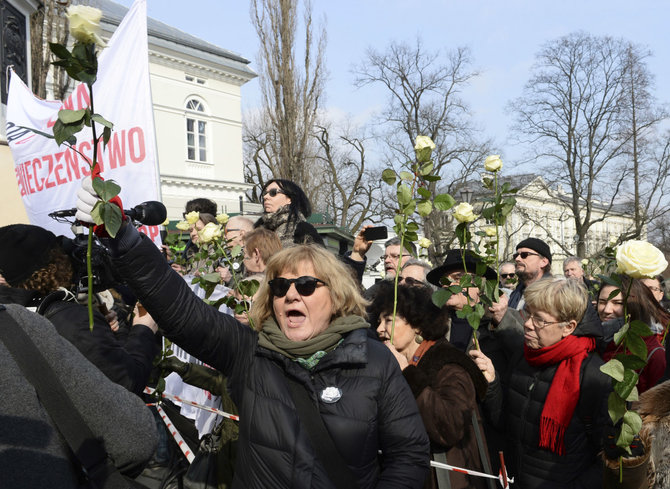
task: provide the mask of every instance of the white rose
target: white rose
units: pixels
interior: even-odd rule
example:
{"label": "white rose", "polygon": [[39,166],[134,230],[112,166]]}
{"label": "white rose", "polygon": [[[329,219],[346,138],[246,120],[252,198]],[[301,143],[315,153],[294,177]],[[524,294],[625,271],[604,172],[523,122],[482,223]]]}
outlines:
{"label": "white rose", "polygon": [[183,231],[189,231],[191,225],[186,221],[184,220],[177,222],[176,227],[177,229]]}
{"label": "white rose", "polygon": [[618,237],[613,235],[609,237],[609,246],[615,246],[618,241]]}
{"label": "white rose", "polygon": [[420,135],[416,137],[415,144],[415,150],[418,161],[424,163],[430,161],[432,151],[436,146],[430,137]]}
{"label": "white rose", "polygon": [[100,27],[100,22],[102,15],[102,11],[96,8],[82,5],[73,5],[67,8],[66,16],[69,22],[69,30],[71,35],[78,41],[85,44],[96,44],[104,48],[105,42],[99,37]]}
{"label": "white rose", "polygon": [[426,249],[430,247],[432,244],[432,243],[429,239],[424,237],[425,238],[421,238],[418,242],[419,247],[422,248]]}
{"label": "white rose", "polygon": [[585,267],[588,265],[589,261],[589,260],[585,258],[586,259],[582,259],[581,262],[582,266]]}
{"label": "white rose", "polygon": [[486,226],[488,227],[484,227],[483,230],[488,237],[495,237],[497,233],[497,230],[495,226]]}
{"label": "white rose", "polygon": [[208,223],[202,230],[198,231],[198,235],[202,243],[206,243],[210,242],[215,239],[220,238],[222,234],[221,226],[215,223]]}
{"label": "white rose", "polygon": [[492,172],[496,172],[502,169],[503,164],[501,158],[500,160],[500,155],[489,155],[485,160],[484,166],[486,171]]}
{"label": "white rose", "polygon": [[460,223],[469,223],[475,221],[478,216],[474,214],[472,205],[468,203],[463,202],[456,206],[453,210],[453,215],[456,220]]}
{"label": "white rose", "polygon": [[199,219],[199,212],[195,211],[193,211],[186,214],[185,219],[188,223],[192,225],[196,223]]}
{"label": "white rose", "polygon": [[216,215],[216,219],[219,224],[224,225],[228,222],[229,218],[228,214],[224,213],[220,214],[218,214]]}
{"label": "white rose", "polygon": [[660,250],[646,241],[632,240],[623,243],[616,248],[617,273],[624,273],[633,278],[643,278],[647,277],[651,278],[664,272],[668,265],[668,263]]}

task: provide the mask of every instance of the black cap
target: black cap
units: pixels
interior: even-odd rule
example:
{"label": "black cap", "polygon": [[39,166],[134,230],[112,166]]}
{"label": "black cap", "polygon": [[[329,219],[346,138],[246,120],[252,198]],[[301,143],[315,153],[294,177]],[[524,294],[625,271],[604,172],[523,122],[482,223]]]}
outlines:
{"label": "black cap", "polygon": [[[457,270],[463,270],[465,261],[465,271],[471,273],[475,273],[477,265],[482,261],[469,250],[465,250],[465,255],[463,258],[461,249],[452,249],[447,252],[444,264],[432,270],[427,274],[426,278],[428,282],[439,287],[442,285],[440,281],[444,275]],[[496,272],[487,266],[484,275],[485,279],[497,279]]]}
{"label": "black cap", "polygon": [[552,256],[551,251],[548,245],[543,241],[537,238],[530,237],[520,242],[516,247],[517,250],[521,248],[528,248],[533,250],[549,260],[550,264],[552,261]]}
{"label": "black cap", "polygon": [[0,228],[0,273],[10,286],[16,286],[27,279],[36,271],[47,265],[50,260],[49,251],[58,247],[58,239],[52,232],[37,226],[21,224],[14,224]]}

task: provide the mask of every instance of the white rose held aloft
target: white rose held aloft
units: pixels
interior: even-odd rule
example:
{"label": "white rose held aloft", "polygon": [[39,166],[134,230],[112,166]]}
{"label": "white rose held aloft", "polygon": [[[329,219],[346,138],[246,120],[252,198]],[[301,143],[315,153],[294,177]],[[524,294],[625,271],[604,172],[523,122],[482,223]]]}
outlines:
{"label": "white rose held aloft", "polygon": [[100,27],[100,21],[102,17],[102,11],[96,8],[83,5],[73,5],[68,8],[66,13],[69,23],[69,30],[71,35],[78,41],[85,44],[96,44],[104,48],[105,44],[99,35]]}
{"label": "white rose held aloft", "polygon": [[193,211],[186,214],[185,219],[188,223],[192,225],[196,223],[199,219],[199,212],[195,211]]}
{"label": "white rose held aloft", "polygon": [[453,215],[456,220],[460,223],[468,223],[472,222],[476,220],[478,216],[474,214],[472,205],[468,203],[461,203],[453,209]]}
{"label": "white rose held aloft", "polygon": [[663,254],[659,249],[645,241],[631,240],[623,243],[616,248],[616,252],[617,272],[625,274],[633,278],[651,278],[664,272],[668,265],[668,263]]}
{"label": "white rose held aloft", "polygon": [[432,151],[436,146],[430,137],[420,135],[416,137],[415,144],[415,150],[418,162],[425,163],[430,161]]}
{"label": "white rose held aloft", "polygon": [[501,158],[500,160],[500,155],[489,155],[485,160],[484,166],[486,171],[492,172],[496,172],[501,170],[503,165]]}

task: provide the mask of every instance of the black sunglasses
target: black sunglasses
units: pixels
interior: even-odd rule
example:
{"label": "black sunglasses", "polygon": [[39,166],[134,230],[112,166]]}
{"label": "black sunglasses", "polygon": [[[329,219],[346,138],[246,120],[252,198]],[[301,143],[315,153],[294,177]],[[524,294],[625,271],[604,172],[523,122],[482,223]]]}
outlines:
{"label": "black sunglasses", "polygon": [[302,296],[309,296],[314,293],[319,283],[327,286],[327,283],[317,278],[309,276],[302,276],[297,278],[291,279],[280,277],[273,279],[268,282],[272,294],[276,297],[281,298],[285,296],[292,284],[295,284],[296,291]]}
{"label": "black sunglasses", "polygon": [[272,188],[264,192],[262,196],[264,197],[268,195],[271,197],[275,197],[279,194],[283,194],[286,195],[285,192],[280,189],[276,188]]}
{"label": "black sunglasses", "polygon": [[525,259],[532,255],[537,256],[541,256],[540,254],[531,252],[519,252],[513,254],[513,259],[516,259],[517,257],[521,257],[521,259]]}
{"label": "black sunglasses", "polygon": [[504,274],[500,274],[501,278],[512,278],[516,277],[516,274],[514,273],[502,273]]}

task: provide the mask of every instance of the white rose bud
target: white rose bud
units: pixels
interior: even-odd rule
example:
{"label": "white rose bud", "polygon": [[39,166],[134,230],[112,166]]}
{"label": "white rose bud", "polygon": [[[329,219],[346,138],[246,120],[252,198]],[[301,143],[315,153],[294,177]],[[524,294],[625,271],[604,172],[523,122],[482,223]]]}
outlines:
{"label": "white rose bud", "polygon": [[196,223],[199,219],[199,212],[195,211],[193,211],[186,214],[185,219],[188,223],[192,225]]}
{"label": "white rose bud", "polygon": [[167,217],[164,222],[160,225],[164,226],[164,227],[169,225],[170,221],[169,217],[168,219]]}
{"label": "white rose bud", "polygon": [[618,241],[618,237],[613,235],[609,237],[609,246],[615,246]]}
{"label": "white rose bud", "polygon": [[216,215],[216,219],[219,224],[224,225],[228,222],[229,218],[228,214],[224,213],[220,214],[218,214]]}
{"label": "white rose bud", "polygon": [[495,237],[497,233],[497,230],[495,226],[486,226],[488,227],[484,227],[483,230],[488,237]]}
{"label": "white rose bud", "polygon": [[222,233],[221,226],[215,223],[211,223],[206,224],[202,230],[198,231],[198,235],[202,243],[207,243],[212,241],[221,237]]}
{"label": "white rose bud", "polygon": [[496,172],[501,170],[503,165],[501,158],[500,160],[500,155],[489,155],[485,160],[484,166],[486,171],[492,172]]}
{"label": "white rose bud", "polygon": [[425,238],[421,238],[418,242],[419,247],[422,248],[426,249],[430,247],[432,244],[432,243],[429,239],[424,237]]}
{"label": "white rose bud", "polygon": [[78,41],[85,44],[96,44],[104,48],[105,42],[99,37],[100,27],[100,22],[102,15],[102,11],[96,8],[82,5],[71,5],[66,12],[66,16],[69,22],[69,30],[71,35]]}
{"label": "white rose bud", "polygon": [[191,225],[186,221],[184,220],[177,222],[176,227],[177,229],[183,231],[189,231]]}
{"label": "white rose bud", "polygon": [[582,259],[581,262],[582,266],[585,267],[588,265],[589,261],[589,260],[585,258],[586,259]]}
{"label": "white rose bud", "polygon": [[476,220],[478,216],[474,214],[472,205],[468,203],[463,202],[456,206],[453,210],[453,215],[456,220],[460,223],[468,223],[472,222]]}
{"label": "white rose bud", "polygon": [[623,243],[616,248],[616,252],[617,272],[625,274],[633,278],[651,278],[664,272],[668,265],[668,263],[660,250],[646,241],[632,240]]}
{"label": "white rose bud", "polygon": [[415,144],[415,150],[418,162],[424,163],[430,161],[432,151],[436,146],[430,137],[420,135],[416,137]]}

